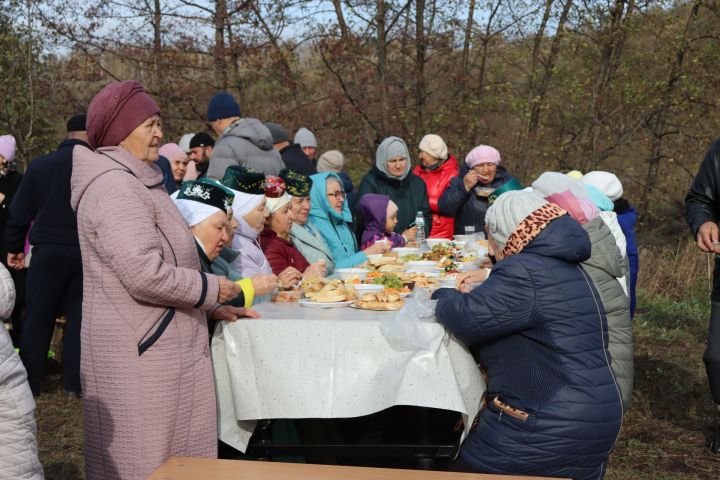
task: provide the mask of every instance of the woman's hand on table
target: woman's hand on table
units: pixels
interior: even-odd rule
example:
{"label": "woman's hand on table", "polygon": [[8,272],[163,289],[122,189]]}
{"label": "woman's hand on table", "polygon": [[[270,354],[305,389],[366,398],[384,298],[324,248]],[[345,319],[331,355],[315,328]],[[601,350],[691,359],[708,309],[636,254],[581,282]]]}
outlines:
{"label": "woman's hand on table", "polygon": [[320,259],[306,268],[304,272],[304,278],[308,278],[308,279],[320,277],[320,278],[325,277],[326,273],[326,263],[324,259]]}
{"label": "woman's hand on table", "polygon": [[460,292],[466,293],[473,289],[472,284],[481,283],[487,279],[489,273],[487,269],[481,269],[477,270],[473,270],[464,272],[459,275],[457,280],[456,287]]}
{"label": "woman's hand on table", "polygon": [[249,308],[232,306],[226,305],[228,306],[222,306],[216,309],[212,317],[215,320],[233,322],[241,318],[260,318],[260,314],[254,310]]}
{"label": "woman's hand on table", "polygon": [[303,277],[302,273],[294,267],[290,266],[285,269],[278,275],[279,284],[285,287],[290,287],[298,283]]}
{"label": "woman's hand on table", "polygon": [[225,303],[233,299],[242,291],[240,286],[225,277],[219,276],[219,289],[217,301],[219,303]]}
{"label": "woman's hand on table", "polygon": [[269,294],[276,290],[278,286],[278,277],[274,275],[259,274],[250,278],[252,283],[255,296],[260,296],[264,295]]}
{"label": "woman's hand on table", "polygon": [[487,254],[480,258],[480,267],[483,268],[492,268],[492,262]]}

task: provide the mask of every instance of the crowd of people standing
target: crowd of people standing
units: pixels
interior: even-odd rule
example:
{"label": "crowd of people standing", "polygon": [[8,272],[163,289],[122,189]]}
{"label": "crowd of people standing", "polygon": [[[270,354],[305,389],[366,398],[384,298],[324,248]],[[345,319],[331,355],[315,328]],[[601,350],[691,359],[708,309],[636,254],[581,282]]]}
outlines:
{"label": "crowd of people standing", "polygon": [[[481,269],[461,275],[457,289],[437,289],[436,319],[477,354],[489,382],[486,403],[453,468],[459,471],[602,478],[633,392],[633,320],[638,262],[634,233],[635,211],[623,196],[622,182],[611,172],[596,171],[575,177],[557,172],[546,172],[526,187],[505,167],[500,150],[479,144],[460,160],[439,134],[426,134],[416,147],[416,164],[405,140],[392,135],[379,143],[372,166],[355,189],[337,145],[321,154],[315,134],[303,126],[292,138],[282,124],[244,117],[236,100],[227,92],[216,93],[207,104],[209,130],[185,135],[176,143],[165,141],[160,107],[137,81],[111,82],[91,100],[86,113],[69,119],[66,138],[52,154],[33,160],[22,178],[12,167],[15,148],[10,136],[0,137],[3,255],[19,296],[25,299],[23,322],[18,312],[8,313],[32,394],[41,395],[46,357],[57,314],[65,315],[63,362],[65,395],[83,398],[86,478],[144,478],[172,455],[214,457],[217,453],[216,408],[208,338],[216,322],[259,317],[253,306],[269,300],[276,288],[293,286],[303,278],[331,276],[337,269],[361,265],[371,256],[420,238],[448,238],[470,232],[487,233],[491,253]],[[514,420],[499,422],[510,411]],[[30,256],[26,278],[20,277]]]}

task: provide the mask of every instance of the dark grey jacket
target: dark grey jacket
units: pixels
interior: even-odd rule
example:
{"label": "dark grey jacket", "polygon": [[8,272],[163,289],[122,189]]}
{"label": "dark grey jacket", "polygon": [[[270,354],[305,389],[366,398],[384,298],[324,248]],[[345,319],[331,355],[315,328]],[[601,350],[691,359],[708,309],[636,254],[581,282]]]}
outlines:
{"label": "dark grey jacket", "polygon": [[268,175],[277,175],[285,167],[279,152],[274,148],[271,134],[265,125],[255,118],[243,118],[235,121],[221,134],[214,146],[207,173],[207,177],[216,180],[222,177],[229,166],[238,165],[260,171]]}

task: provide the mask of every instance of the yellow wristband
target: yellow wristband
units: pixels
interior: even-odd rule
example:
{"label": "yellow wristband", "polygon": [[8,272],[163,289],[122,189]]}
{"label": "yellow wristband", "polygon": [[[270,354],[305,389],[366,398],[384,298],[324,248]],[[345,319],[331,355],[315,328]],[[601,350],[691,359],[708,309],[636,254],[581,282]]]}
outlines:
{"label": "yellow wristband", "polygon": [[254,288],[252,284],[252,280],[249,278],[245,278],[234,282],[239,286],[240,286],[243,292],[245,300],[244,307],[248,308],[252,306],[254,298]]}

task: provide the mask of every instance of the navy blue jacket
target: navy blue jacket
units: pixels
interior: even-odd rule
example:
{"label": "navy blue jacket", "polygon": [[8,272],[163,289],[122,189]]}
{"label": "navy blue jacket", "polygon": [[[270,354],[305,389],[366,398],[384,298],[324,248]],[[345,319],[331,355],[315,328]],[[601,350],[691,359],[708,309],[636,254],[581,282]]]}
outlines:
{"label": "navy blue jacket", "polygon": [[5,230],[5,237],[8,252],[13,253],[23,252],[27,233],[30,229],[29,240],[32,245],[49,244],[79,246],[78,238],[76,216],[70,205],[70,184],[72,172],[72,153],[75,146],[79,145],[90,148],[85,142],[73,139],[65,139],[59,146],[57,150],[31,161],[12,202]]}
{"label": "navy blue jacket", "polygon": [[614,210],[617,215],[618,222],[623,233],[626,239],[627,246],[626,251],[628,259],[630,274],[630,306],[631,318],[634,317],[636,305],[636,288],[639,266],[639,256],[635,232],[635,227],[637,220],[637,211],[624,198],[614,201]]}
{"label": "navy blue jacket", "polygon": [[[590,257],[591,249],[589,237],[582,227],[567,215],[552,221],[524,250],[497,263],[487,281],[465,295],[452,289],[440,289],[432,296],[439,299],[435,315],[456,337],[475,351],[488,376],[488,406],[481,411],[479,422],[462,445],[460,454],[466,462],[482,473],[548,476],[578,479],[601,479],[604,473],[609,453],[613,447],[620,429],[622,414],[620,394],[611,371],[605,313],[591,279],[578,263]],[[530,414],[525,422],[500,411],[490,401],[497,396],[503,403]]]}
{"label": "navy blue jacket", "polygon": [[316,166],[307,156],[302,149],[300,145],[296,143],[292,143],[283,148],[279,152],[286,167],[307,176],[317,173]]}
{"label": "navy blue jacket", "polygon": [[[449,185],[438,200],[438,210],[442,215],[455,218],[454,234],[464,234],[465,226],[475,226],[475,232],[483,232],[485,223],[485,214],[489,206],[488,198],[476,195],[473,188],[469,193],[465,188],[463,179],[469,170],[468,166],[463,162],[458,176],[452,178]],[[498,188],[513,178],[503,166],[498,166],[496,175],[489,187]]]}
{"label": "navy blue jacket", "polygon": [[[178,188],[178,186],[175,182],[172,172],[171,166],[169,161],[165,156],[160,156],[155,162],[161,170],[163,174],[163,183],[166,191],[169,195],[175,192]],[[198,178],[199,178],[203,175],[199,175]]]}

